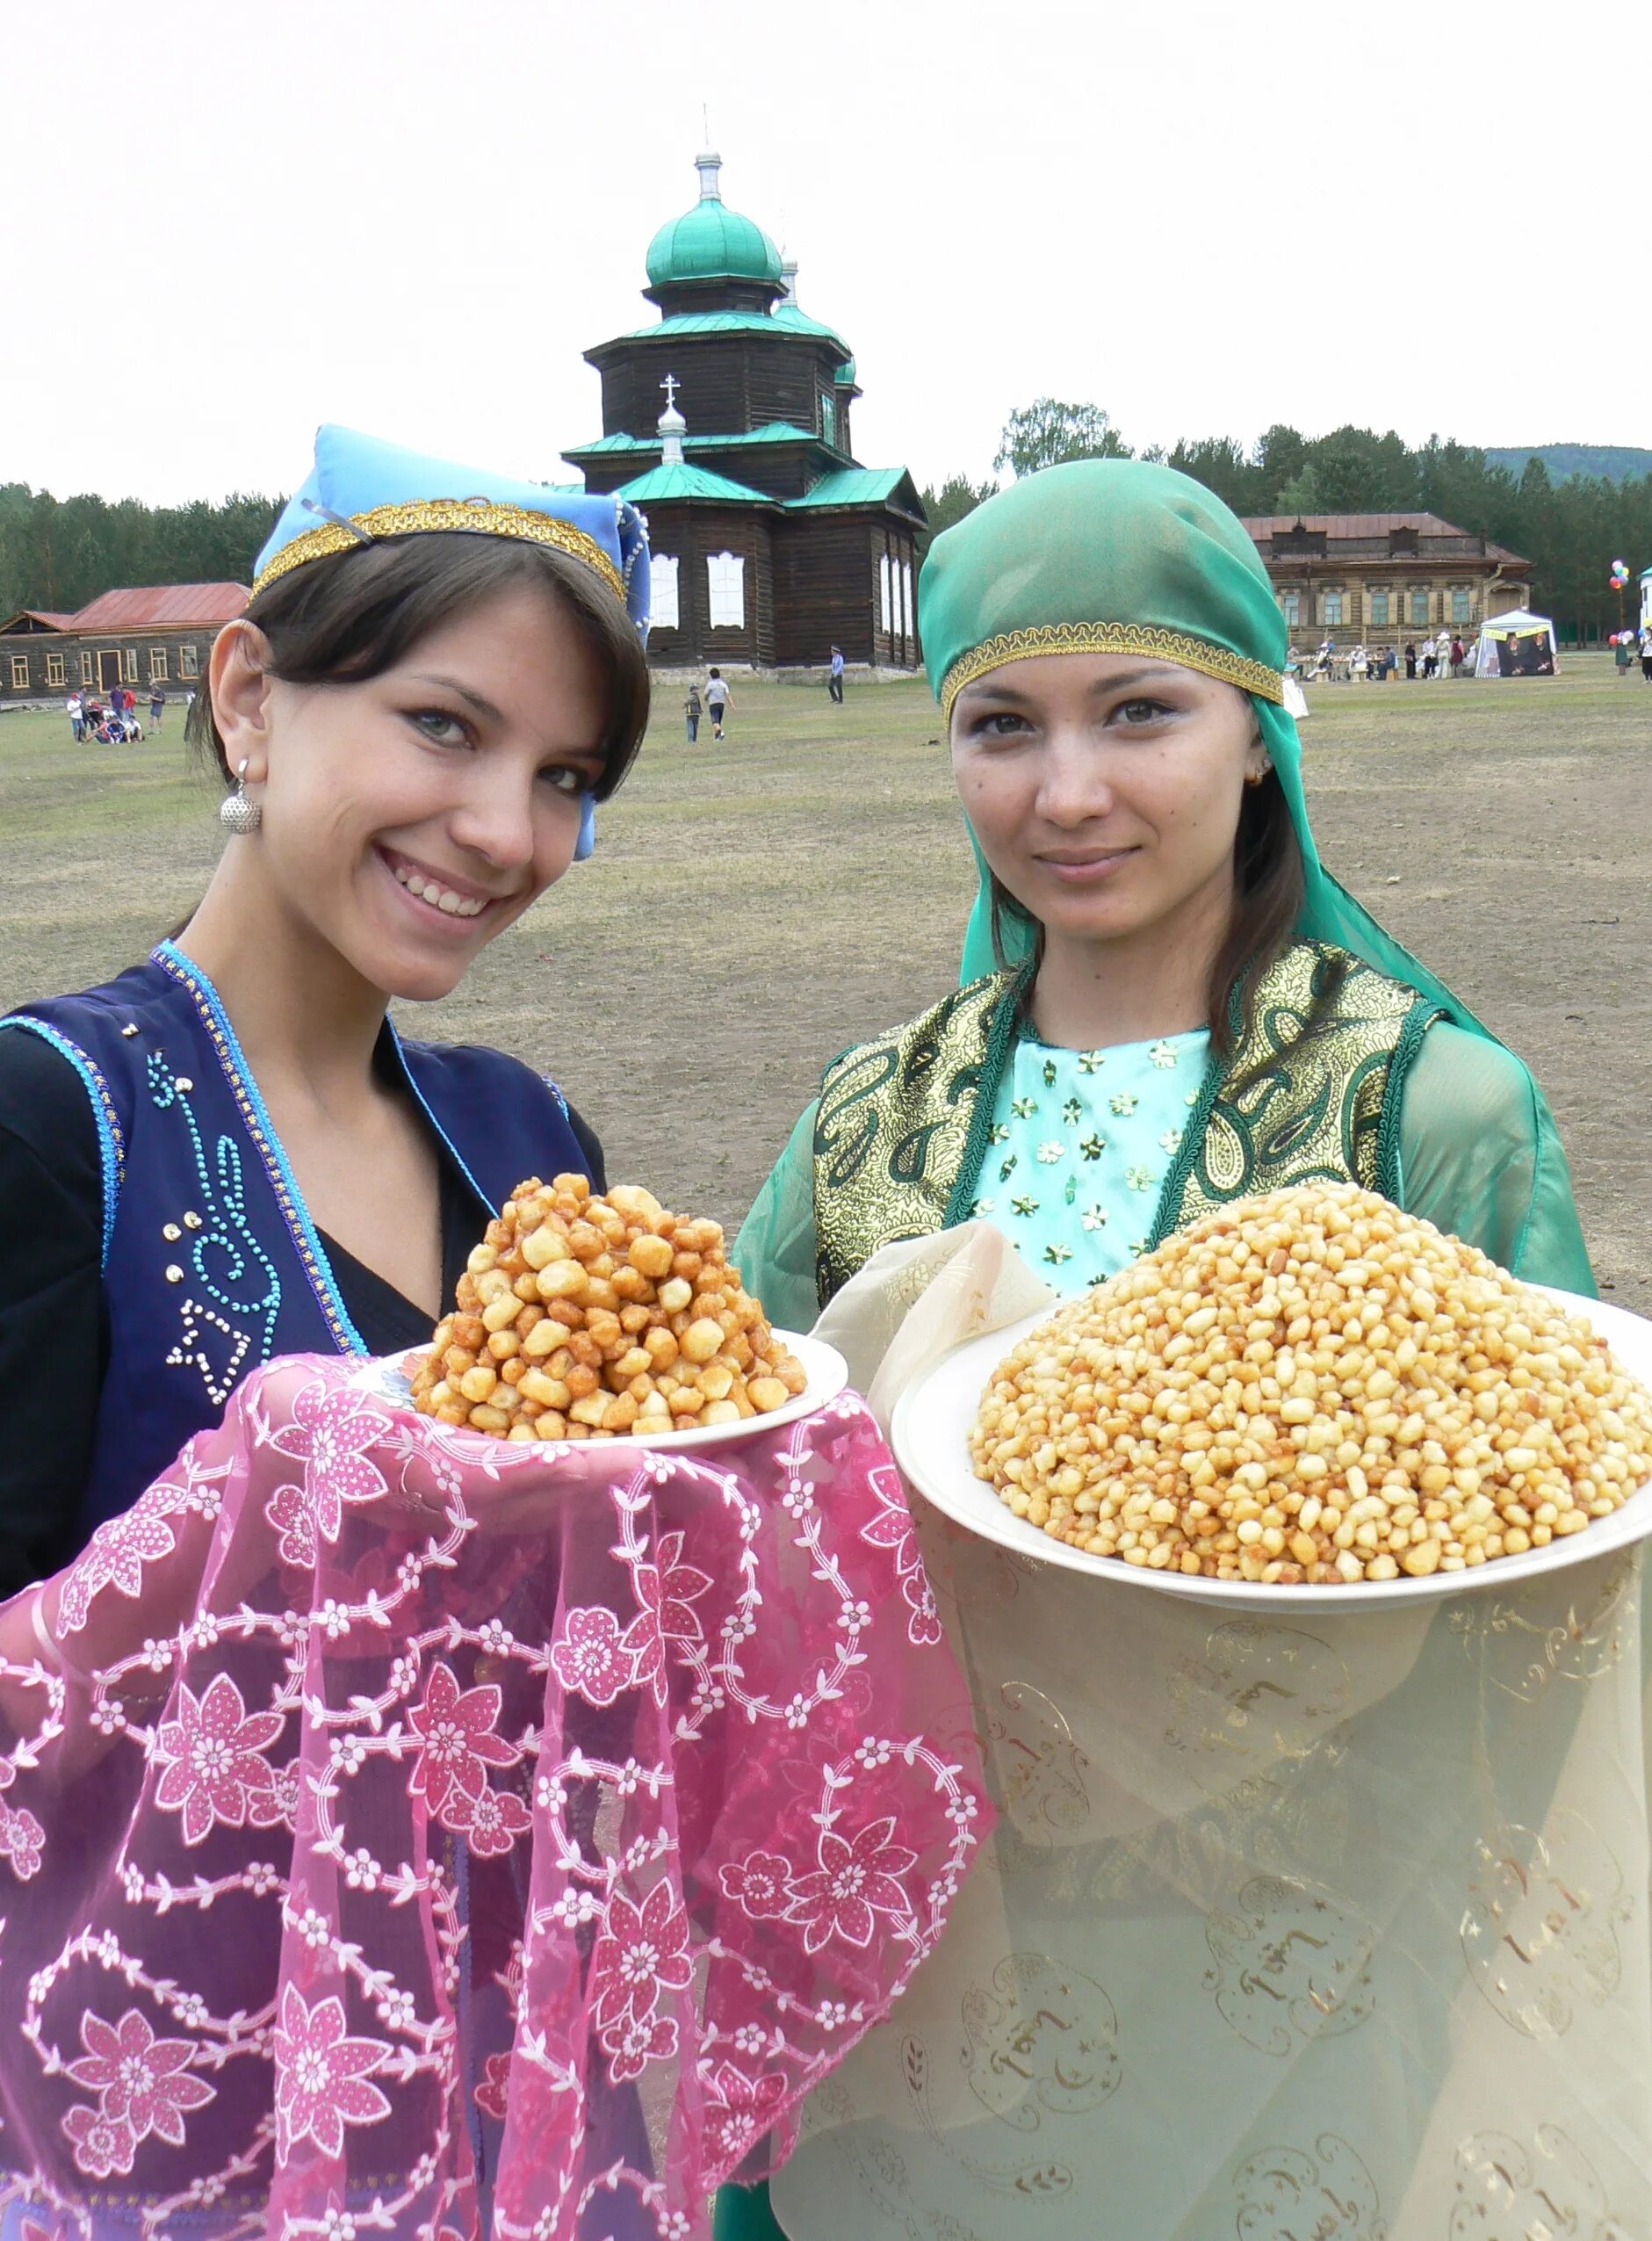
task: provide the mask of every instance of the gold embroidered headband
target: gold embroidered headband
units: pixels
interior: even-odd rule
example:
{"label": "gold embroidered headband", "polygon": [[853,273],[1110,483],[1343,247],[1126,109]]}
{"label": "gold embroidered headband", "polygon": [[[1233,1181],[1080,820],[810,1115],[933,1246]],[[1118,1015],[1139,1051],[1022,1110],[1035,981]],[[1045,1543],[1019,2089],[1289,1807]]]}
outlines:
{"label": "gold embroidered headband", "polygon": [[957,657],[944,676],[939,695],[944,719],[949,722],[959,692],[980,677],[1010,662],[1055,654],[1135,653],[1192,669],[1279,705],[1287,703],[1286,683],[1281,673],[1264,663],[1174,630],[1152,625],[1098,622],[1061,624],[1022,628],[992,638]]}
{"label": "gold embroidered headband", "polygon": [[408,534],[452,531],[505,537],[555,547],[592,568],[624,606],[626,590],[617,567],[595,541],[566,521],[522,508],[485,500],[429,499],[379,507],[348,518],[325,521],[281,547],[257,576],[252,587],[252,598],[296,567],[352,548],[358,544]]}

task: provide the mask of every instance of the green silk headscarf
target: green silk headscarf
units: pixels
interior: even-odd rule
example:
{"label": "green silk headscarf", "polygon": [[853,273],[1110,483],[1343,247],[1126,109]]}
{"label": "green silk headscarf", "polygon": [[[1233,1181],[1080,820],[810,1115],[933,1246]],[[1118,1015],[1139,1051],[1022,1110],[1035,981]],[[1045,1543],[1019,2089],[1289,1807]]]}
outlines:
{"label": "green silk headscarf", "polygon": [[[1201,670],[1248,691],[1288,806],[1304,862],[1306,893],[1298,933],[1343,948],[1441,1005],[1458,1025],[1495,1041],[1462,1001],[1397,943],[1322,866],[1306,809],[1297,723],[1285,705],[1288,637],[1265,565],[1236,515],[1193,479],[1153,462],[1104,459],[1068,463],[1020,480],[934,540],[920,578],[920,616],[928,676],[948,722],[956,694],[971,680],[1012,661],[1054,654],[1137,653]],[[987,868],[971,830],[980,885],[965,938],[961,978],[964,985],[995,970]],[[1004,929],[1012,959],[1031,948],[1027,930],[1010,920]]]}

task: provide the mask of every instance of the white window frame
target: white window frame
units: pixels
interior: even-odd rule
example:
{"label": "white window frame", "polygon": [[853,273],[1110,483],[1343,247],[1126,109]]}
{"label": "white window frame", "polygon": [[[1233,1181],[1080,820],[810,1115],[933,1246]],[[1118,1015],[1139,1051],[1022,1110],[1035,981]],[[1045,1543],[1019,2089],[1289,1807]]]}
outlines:
{"label": "white window frame", "polygon": [[707,557],[709,609],[709,627],[743,630],[747,626],[744,582],[745,557],[726,551]]}
{"label": "white window frame", "polygon": [[65,655],[61,651],[53,652],[48,651],[46,655],[47,683],[48,687],[62,687],[67,682],[65,671]]}
{"label": "white window frame", "polygon": [[179,679],[194,680],[198,679],[198,650],[193,645],[185,645],[179,647]]}
{"label": "white window frame", "polygon": [[675,630],[681,627],[680,607],[679,559],[675,556],[654,553],[650,560],[651,627]]}
{"label": "white window frame", "polygon": [[893,636],[891,581],[891,569],[889,553],[885,548],[879,555],[879,579],[881,627],[885,637]]}
{"label": "white window frame", "polygon": [[169,678],[169,660],[168,650],[164,647],[150,647],[148,654],[148,674],[150,682],[165,681]]}
{"label": "white window frame", "polygon": [[95,657],[91,652],[83,649],[79,654],[80,681],[83,686],[90,686],[96,683]]}
{"label": "white window frame", "polygon": [[136,683],[140,681],[138,650],[132,646],[119,649],[119,666],[122,683]]}
{"label": "white window frame", "polygon": [[[1326,628],[1344,628],[1344,609],[1345,593],[1341,589],[1324,590],[1321,595],[1323,621]],[[1335,608],[1334,615],[1332,611],[1333,602]]]}
{"label": "white window frame", "polygon": [[912,564],[904,559],[900,563],[902,621],[903,635],[908,639],[913,637],[915,618]]}
{"label": "white window frame", "polygon": [[13,690],[28,690],[31,683],[30,666],[26,654],[12,654],[11,657],[10,676],[11,685]]}
{"label": "white window frame", "polygon": [[1300,626],[1301,614],[1301,593],[1296,590],[1286,590],[1280,595],[1282,616],[1288,630],[1294,630]]}

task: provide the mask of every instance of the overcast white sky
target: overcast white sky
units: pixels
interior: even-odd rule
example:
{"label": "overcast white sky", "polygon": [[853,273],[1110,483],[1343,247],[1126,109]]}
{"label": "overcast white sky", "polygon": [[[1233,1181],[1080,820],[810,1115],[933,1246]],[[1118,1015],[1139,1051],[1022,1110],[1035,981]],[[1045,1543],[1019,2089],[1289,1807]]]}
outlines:
{"label": "overcast white sky", "polygon": [[163,502],[293,487],[321,419],[544,479],[569,479],[559,450],[600,433],[598,384],[581,350],[654,315],[638,296],[651,232],[692,203],[705,103],[727,199],[798,257],[803,306],[841,331],[859,358],[858,456],[928,481],[987,471],[1006,412],[1040,394],[1101,402],[1133,444],[1225,431],[1248,440],[1276,417],[1315,433],[1345,421],[1492,444],[1570,440],[1652,444],[1645,258],[1634,239],[1645,165],[1646,72],[1619,14],[1527,6],[1403,10],[1379,37],[1367,8],[1136,0],[1129,7],[972,1],[586,0],[57,0],[10,13],[0,79],[0,184],[7,278],[0,318],[0,479]]}

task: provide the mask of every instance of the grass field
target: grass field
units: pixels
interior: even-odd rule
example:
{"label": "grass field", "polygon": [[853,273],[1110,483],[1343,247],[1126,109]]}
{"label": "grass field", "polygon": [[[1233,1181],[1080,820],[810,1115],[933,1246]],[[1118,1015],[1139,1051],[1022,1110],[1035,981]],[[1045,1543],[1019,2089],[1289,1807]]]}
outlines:
{"label": "grass field", "polygon": [[[636,775],[602,818],[600,849],[490,950],[454,997],[402,1019],[409,1032],[495,1043],[554,1073],[605,1138],[611,1172],[731,1222],[740,1216],[831,1056],[934,1001],[953,980],[972,885],[934,705],[920,683],[856,684],[838,710],[820,688],[739,680],[726,741],[683,743],[677,689],[661,684],[659,712]],[[1316,828],[1326,863],[1533,1065],[1556,1107],[1598,1274],[1621,1302],[1652,1312],[1652,1002],[1648,999],[1648,839],[1652,837],[1652,690],[1598,656],[1569,657],[1561,678],[1526,683],[1317,687],[1305,737]],[[0,716],[0,829],[6,836],[0,902],[0,1004],[97,983],[138,958],[193,904],[217,854],[216,789],[188,770],[176,710],[166,737],[130,750],[76,746],[58,713]]]}

